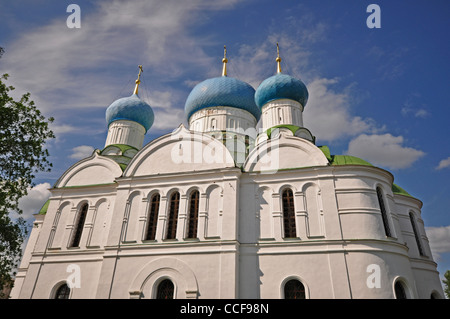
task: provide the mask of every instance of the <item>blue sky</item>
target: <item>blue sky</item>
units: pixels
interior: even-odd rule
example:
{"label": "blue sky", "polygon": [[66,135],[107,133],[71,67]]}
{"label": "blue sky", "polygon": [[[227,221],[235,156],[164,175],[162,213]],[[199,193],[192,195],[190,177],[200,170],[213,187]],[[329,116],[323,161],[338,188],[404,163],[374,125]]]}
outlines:
{"label": "blue sky", "polygon": [[[213,1],[209,0],[163,1],[32,1],[0,1],[0,45],[6,52],[0,60],[0,73],[10,73],[9,83],[15,86],[17,95],[30,92],[33,99],[46,116],[55,118],[52,128],[58,137],[48,143],[54,168],[51,173],[39,174],[36,187],[22,202],[27,217],[38,210],[49,194],[48,189],[68,167],[97,148],[102,149],[106,138],[105,110],[115,99],[131,95],[138,70],[137,65],[142,64],[144,69],[140,94],[153,108],[156,120],[146,137],[146,142],[171,131],[181,123],[187,124],[184,112],[184,103],[191,89],[198,81],[221,75],[223,46],[227,46],[229,75],[248,82],[256,88],[266,78],[275,73],[276,42],[280,43],[283,72],[301,78],[308,87],[310,98],[304,112],[304,124],[317,137],[317,144],[329,146],[333,154],[349,154],[358,156],[393,173],[396,183],[424,202],[422,214],[441,274],[450,268],[450,198],[450,141],[448,123],[450,118],[449,59],[450,3],[446,1],[352,0],[245,0]],[[66,26],[67,5],[77,3],[81,9],[81,29],[71,29]],[[377,3],[381,10],[381,28],[371,29],[366,26],[367,5]]]}

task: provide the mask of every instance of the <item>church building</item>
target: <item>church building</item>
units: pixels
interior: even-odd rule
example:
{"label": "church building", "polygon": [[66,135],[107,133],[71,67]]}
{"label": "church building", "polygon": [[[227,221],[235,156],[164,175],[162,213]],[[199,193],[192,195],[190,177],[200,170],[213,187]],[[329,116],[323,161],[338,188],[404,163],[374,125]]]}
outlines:
{"label": "church building", "polygon": [[276,59],[276,74],[262,81],[256,90],[250,85],[227,74],[227,59],[225,50],[222,75],[204,80],[193,88],[184,105],[188,126],[181,125],[172,132],[143,145],[145,135],[157,120],[150,106],[138,96],[141,66],[133,94],[114,101],[106,110],[107,133],[105,147],[69,167],[50,190],[51,196],[37,215],[11,293],[11,298],[70,299],[140,299],[233,298],[260,299],[348,299],[352,298],[415,299],[444,298],[436,263],[433,259],[421,214],[422,202],[394,183],[394,175],[362,159],[347,155],[335,155],[326,145],[316,145],[316,138],[303,122],[303,112],[307,107],[308,89],[301,80],[282,72],[279,50]]}

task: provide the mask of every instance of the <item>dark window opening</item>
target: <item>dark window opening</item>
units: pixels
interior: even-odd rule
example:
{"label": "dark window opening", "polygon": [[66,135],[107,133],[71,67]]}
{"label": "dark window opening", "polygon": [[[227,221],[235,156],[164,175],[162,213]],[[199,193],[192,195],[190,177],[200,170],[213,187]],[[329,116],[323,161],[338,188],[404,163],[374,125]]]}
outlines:
{"label": "dark window opening", "polygon": [[55,294],[55,298],[53,299],[69,299],[70,291],[70,289],[67,284],[62,284],[57,290]]}
{"label": "dark window opening", "polygon": [[169,239],[175,239],[176,237],[177,222],[179,206],[180,199],[180,195],[179,192],[176,192],[172,194],[170,201],[170,206],[168,223],[167,234],[166,238]]}
{"label": "dark window opening", "polygon": [[167,279],[165,279],[159,283],[157,291],[156,299],[174,299],[174,286],[171,280]]}
{"label": "dark window opening", "polygon": [[413,217],[413,213],[410,213],[409,216],[416,242],[418,247],[419,253],[422,256],[424,256],[423,249],[417,229],[414,216]]}
{"label": "dark window opening", "polygon": [[151,199],[150,213],[149,214],[147,232],[146,240],[154,240],[156,235],[156,231],[158,215],[160,203],[160,196],[159,194],[155,194]]}
{"label": "dark window opening", "polygon": [[88,204],[84,204],[78,214],[75,229],[74,235],[70,247],[79,247],[80,242],[85,221],[88,209]]}
{"label": "dark window opening", "polygon": [[396,299],[407,299],[407,298],[404,286],[403,285],[401,282],[397,281],[394,286]]}
{"label": "dark window opening", "polygon": [[378,186],[376,190],[376,191],[381,212],[383,224],[384,225],[385,233],[387,237],[392,237],[388,220],[387,212],[385,207],[385,203],[384,201],[382,192],[380,188]]}
{"label": "dark window opening", "polygon": [[198,213],[199,207],[199,191],[195,191],[190,195],[189,212],[188,234],[187,238],[197,238]]}
{"label": "dark window opening", "polygon": [[306,299],[305,288],[303,284],[298,280],[292,279],[294,280],[290,280],[285,284],[284,289],[284,293],[285,299]]}
{"label": "dark window opening", "polygon": [[295,211],[294,206],[294,199],[293,194],[291,189],[285,189],[282,194],[283,222],[284,220],[284,238],[292,238],[296,237]]}

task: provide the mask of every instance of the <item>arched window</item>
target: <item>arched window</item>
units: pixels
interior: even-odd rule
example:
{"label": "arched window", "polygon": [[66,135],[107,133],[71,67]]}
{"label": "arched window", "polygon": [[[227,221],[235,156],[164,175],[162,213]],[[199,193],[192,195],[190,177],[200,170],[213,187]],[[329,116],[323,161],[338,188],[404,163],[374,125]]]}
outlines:
{"label": "arched window", "polygon": [[391,237],[391,233],[389,225],[388,218],[383,197],[382,191],[380,187],[377,187],[376,190],[379,204],[381,212],[383,224],[384,225],[385,233],[387,237]]}
{"label": "arched window", "polygon": [[397,281],[394,286],[395,294],[396,299],[407,299],[407,297],[405,289],[403,284],[399,281]]}
{"label": "arched window", "polygon": [[178,215],[180,196],[179,192],[175,192],[171,195],[170,202],[169,215],[167,233],[166,239],[175,239],[176,237],[177,222],[178,216]]}
{"label": "arched window", "polygon": [[167,279],[165,279],[159,283],[157,290],[156,299],[174,299],[174,286],[171,280]]}
{"label": "arched window", "polygon": [[160,203],[160,195],[158,194],[154,194],[151,199],[150,210],[148,220],[148,224],[147,231],[146,240],[154,240],[156,235],[156,231],[158,215]]}
{"label": "arched window", "polygon": [[294,279],[287,281],[284,287],[284,295],[285,299],[306,299],[305,288],[303,284],[298,280]]}
{"label": "arched window", "polygon": [[293,193],[291,189],[285,189],[282,194],[282,207],[283,211],[284,231],[284,238],[291,238],[296,237],[295,211],[294,206],[294,200]]}
{"label": "arched window", "polygon": [[75,229],[74,233],[70,247],[79,247],[79,245],[81,238],[84,225],[88,209],[88,205],[86,202],[81,208],[78,214],[76,223],[75,224]]}
{"label": "arched window", "polygon": [[420,256],[424,256],[423,250],[420,238],[417,229],[415,221],[414,215],[411,211],[409,214],[410,220],[415,238]]}
{"label": "arched window", "polygon": [[70,289],[67,284],[64,284],[60,286],[56,291],[54,299],[69,299],[70,291]]}
{"label": "arched window", "polygon": [[199,192],[197,191],[193,191],[190,197],[189,206],[189,211],[188,232],[188,238],[197,238],[198,213],[199,207]]}
{"label": "arched window", "polygon": [[432,294],[431,292],[430,299],[440,299],[440,297],[438,293],[434,292]]}

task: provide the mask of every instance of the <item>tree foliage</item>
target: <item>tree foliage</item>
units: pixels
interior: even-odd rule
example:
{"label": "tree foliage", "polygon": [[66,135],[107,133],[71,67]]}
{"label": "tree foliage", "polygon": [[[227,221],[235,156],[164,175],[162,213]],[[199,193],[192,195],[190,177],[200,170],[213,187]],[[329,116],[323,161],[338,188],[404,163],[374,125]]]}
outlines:
{"label": "tree foliage", "polygon": [[444,283],[444,292],[448,300],[449,298],[450,300],[450,270],[447,270],[444,275],[444,278],[442,282]]}
{"label": "tree foliage", "polygon": [[[20,217],[16,220],[11,220],[10,212],[23,213],[19,207],[19,199],[28,194],[26,190],[34,185],[33,181],[37,172],[50,171],[52,165],[48,159],[49,153],[45,146],[46,141],[55,137],[49,126],[53,118],[46,119],[36,107],[34,103],[30,98],[30,93],[26,93],[16,102],[9,94],[15,88],[6,84],[9,74],[3,74],[0,78],[0,291],[11,282],[11,272],[16,267],[21,254],[22,244],[27,234],[24,220]],[[4,50],[0,48],[0,58]]]}

